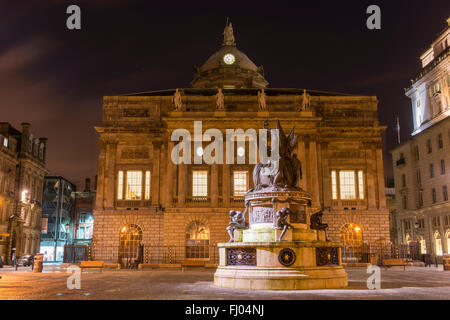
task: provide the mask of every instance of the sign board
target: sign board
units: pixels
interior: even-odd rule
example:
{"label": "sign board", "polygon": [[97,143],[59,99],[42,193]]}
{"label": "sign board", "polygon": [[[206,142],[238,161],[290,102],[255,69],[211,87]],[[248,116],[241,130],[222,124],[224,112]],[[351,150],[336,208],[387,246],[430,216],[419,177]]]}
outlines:
{"label": "sign board", "polygon": [[8,233],[0,233],[0,237],[8,237],[11,235]]}

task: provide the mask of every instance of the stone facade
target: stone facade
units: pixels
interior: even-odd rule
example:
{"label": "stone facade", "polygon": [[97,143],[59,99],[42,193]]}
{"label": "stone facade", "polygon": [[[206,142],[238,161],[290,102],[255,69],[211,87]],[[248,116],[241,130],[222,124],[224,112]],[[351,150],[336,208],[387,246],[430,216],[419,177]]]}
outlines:
{"label": "stone facade", "polygon": [[30,130],[30,124],[22,123],[22,132],[14,128],[9,123],[1,122],[0,127],[0,255],[5,263],[11,263],[13,255],[20,256],[26,254],[33,254],[39,251],[42,204],[42,192],[44,176],[47,172],[45,166],[47,138],[34,138]]}
{"label": "stone facade", "polygon": [[450,96],[449,88],[450,80],[449,74],[450,66],[449,50],[450,36],[450,18],[447,28],[435,39],[430,47],[421,57],[423,68],[413,81],[411,87],[406,90],[406,95],[411,99],[414,124],[414,130],[410,139],[400,144],[392,150],[395,183],[396,189],[396,224],[399,243],[419,242],[422,246],[422,252],[437,255],[450,252],[450,203],[448,199],[448,188],[450,188]]}
{"label": "stone facade", "polygon": [[[202,77],[207,76],[209,65],[215,78],[198,80],[199,74],[195,74],[194,88],[151,92],[103,97],[103,121],[96,129],[100,135],[98,177],[93,245],[95,258],[116,262],[119,256],[122,230],[127,230],[126,226],[139,225],[139,243],[146,248],[153,246],[175,246],[183,249],[191,240],[212,245],[229,240],[226,230],[229,220],[228,213],[230,209],[244,210],[243,195],[235,196],[233,171],[248,171],[248,189],[253,187],[251,176],[253,165],[248,163],[248,147],[245,148],[246,164],[185,164],[175,165],[171,159],[171,152],[176,142],[170,140],[175,129],[184,128],[194,137],[194,121],[202,121],[202,131],[216,127],[225,135],[226,129],[249,129],[274,128],[276,120],[280,120],[283,128],[294,128],[300,136],[296,152],[302,164],[303,177],[299,186],[313,194],[312,211],[325,207],[324,222],[330,224],[329,237],[334,241],[340,241],[343,227],[349,223],[359,226],[363,242],[389,241],[389,213],[386,205],[381,136],[386,127],[379,126],[377,113],[378,99],[373,96],[355,96],[302,89],[265,89],[267,110],[261,110],[262,67],[257,73],[246,55],[236,54],[234,67],[213,59],[223,58],[215,53],[200,70]],[[142,185],[142,194],[136,199],[128,199],[127,172],[131,175],[130,171],[140,171],[139,178],[146,185],[146,172],[150,172],[149,193],[145,195],[147,188]],[[193,170],[207,171],[207,195],[197,197],[193,195]],[[206,230],[196,239],[191,238],[190,228],[196,223]],[[216,95],[220,87],[224,95],[224,110],[216,110]],[[181,92],[181,103],[174,104],[176,93]],[[332,187],[333,171],[337,183]],[[256,78],[254,82],[247,80],[253,74]],[[238,156],[235,145],[234,160]],[[342,187],[338,181],[342,173]],[[247,75],[237,77],[235,73]],[[209,142],[203,142],[204,149]],[[180,255],[187,253],[181,249]]]}

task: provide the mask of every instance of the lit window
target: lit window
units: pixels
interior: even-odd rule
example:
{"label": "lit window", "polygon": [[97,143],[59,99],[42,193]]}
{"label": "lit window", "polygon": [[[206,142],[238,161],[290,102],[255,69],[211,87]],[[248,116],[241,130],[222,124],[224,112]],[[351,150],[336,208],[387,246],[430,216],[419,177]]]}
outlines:
{"label": "lit window", "polygon": [[244,196],[245,193],[248,189],[248,172],[246,171],[235,171],[233,172],[234,190],[234,196]]}
{"label": "lit window", "polygon": [[435,240],[435,251],[436,255],[440,255],[439,256],[443,255],[442,244],[441,236],[437,231],[434,236]]}
{"label": "lit window", "polygon": [[353,171],[341,171],[339,172],[340,194],[340,198],[343,199],[354,199],[356,198],[355,177],[355,172]]}
{"label": "lit window", "polygon": [[150,171],[146,171],[145,176],[145,200],[149,200],[150,198]]}
{"label": "lit window", "polygon": [[363,175],[363,171],[361,170],[359,171],[358,172],[358,183],[359,199],[364,199],[364,186]]}
{"label": "lit window", "polygon": [[118,185],[117,198],[118,200],[122,200],[123,198],[123,171],[119,171],[118,176]]}
{"label": "lit window", "polygon": [[208,191],[207,184],[208,174],[206,170],[196,170],[192,172],[193,181],[192,190],[192,194],[195,198],[196,197],[208,196]]}
{"label": "lit window", "polygon": [[127,175],[126,194],[126,200],[137,200],[141,199],[142,187],[142,171],[127,171]]}
{"label": "lit window", "polygon": [[332,197],[335,201],[337,198],[337,186],[336,175],[336,171],[332,171],[331,173],[332,187]]}
{"label": "lit window", "polygon": [[6,138],[4,138],[3,143],[4,147],[8,147],[8,139]]}

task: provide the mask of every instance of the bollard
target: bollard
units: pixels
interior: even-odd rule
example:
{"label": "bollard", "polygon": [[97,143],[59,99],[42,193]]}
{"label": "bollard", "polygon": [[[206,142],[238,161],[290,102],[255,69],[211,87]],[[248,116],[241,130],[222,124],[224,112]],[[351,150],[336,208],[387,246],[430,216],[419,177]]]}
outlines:
{"label": "bollard", "polygon": [[33,272],[42,272],[43,268],[43,259],[44,255],[40,253],[37,253],[34,259]]}

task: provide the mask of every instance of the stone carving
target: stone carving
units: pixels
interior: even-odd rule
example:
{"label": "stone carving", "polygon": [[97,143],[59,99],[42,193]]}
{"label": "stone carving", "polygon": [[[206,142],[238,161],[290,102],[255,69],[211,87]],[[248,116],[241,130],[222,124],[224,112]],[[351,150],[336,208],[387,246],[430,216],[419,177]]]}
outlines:
{"label": "stone carving", "polygon": [[256,266],[256,248],[229,248],[227,251],[227,265],[237,265]]}
{"label": "stone carving", "polygon": [[305,224],[306,222],[306,216],[305,207],[303,206],[297,205],[293,205],[291,204],[290,208],[291,212],[290,217],[290,222],[293,223],[300,223]]}
{"label": "stone carving", "polygon": [[177,87],[175,94],[174,92],[173,101],[174,107],[176,111],[182,111],[182,97],[181,93]]}
{"label": "stone carving", "polygon": [[335,266],[339,265],[338,248],[336,247],[317,247],[316,250],[316,266],[331,266],[335,265]]}
{"label": "stone carving", "polygon": [[282,241],[282,239],[284,236],[288,228],[294,229],[295,227],[288,223],[287,219],[291,213],[292,213],[290,209],[286,207],[284,207],[276,213],[276,218],[275,229],[279,229],[282,230],[280,235],[278,241]]}
{"label": "stone carving", "polygon": [[327,236],[328,224],[326,224],[322,223],[323,211],[321,210],[311,215],[310,220],[310,228],[316,230],[321,230],[325,231],[325,236],[327,242],[328,240]]}
{"label": "stone carving", "polygon": [[124,159],[148,159],[149,157],[149,155],[148,150],[140,150],[126,149],[121,151],[121,158]]}
{"label": "stone carving", "polygon": [[273,211],[272,207],[253,207],[251,218],[251,223],[273,223]]}
{"label": "stone carving", "polygon": [[298,186],[298,182],[302,177],[302,168],[301,163],[296,154],[292,155],[292,152],[296,146],[298,137],[298,135],[294,133],[294,128],[290,131],[289,135],[285,135],[283,130],[279,121],[277,121],[277,128],[279,131],[279,152],[280,156],[278,165],[278,169],[276,173],[272,175],[264,175],[263,172],[265,167],[270,167],[270,163],[265,164],[259,163],[254,168],[253,173],[254,189],[249,190],[248,192],[258,191],[267,188],[272,191],[283,190],[283,191],[292,190],[301,190]]}
{"label": "stone carving", "polygon": [[288,248],[284,248],[280,250],[278,257],[278,261],[284,266],[290,266],[295,263],[296,257],[295,253],[292,249]]}
{"label": "stone carving", "polygon": [[307,92],[306,94],[306,89],[304,89],[303,92],[302,98],[301,111],[309,110],[310,106],[310,96]]}
{"label": "stone carving", "polygon": [[258,98],[259,110],[261,111],[265,111],[267,110],[266,99],[266,95],[264,89],[261,89],[261,91],[258,91]]}
{"label": "stone carving", "polygon": [[149,110],[147,109],[132,108],[128,108],[123,110],[123,117],[149,117]]}
{"label": "stone carving", "polygon": [[247,206],[244,212],[239,211],[231,210],[229,214],[230,218],[230,222],[228,228],[227,226],[227,231],[230,237],[229,243],[230,242],[234,242],[234,231],[240,229],[246,229],[245,216],[248,207]]}
{"label": "stone carving", "polygon": [[219,87],[218,92],[216,95],[216,109],[219,110],[224,110],[224,95],[221,88],[220,89]]}
{"label": "stone carving", "polygon": [[233,29],[231,21],[227,18],[226,26],[225,26],[223,34],[224,36],[224,40],[223,45],[231,46],[235,46],[236,45],[234,36]]}

